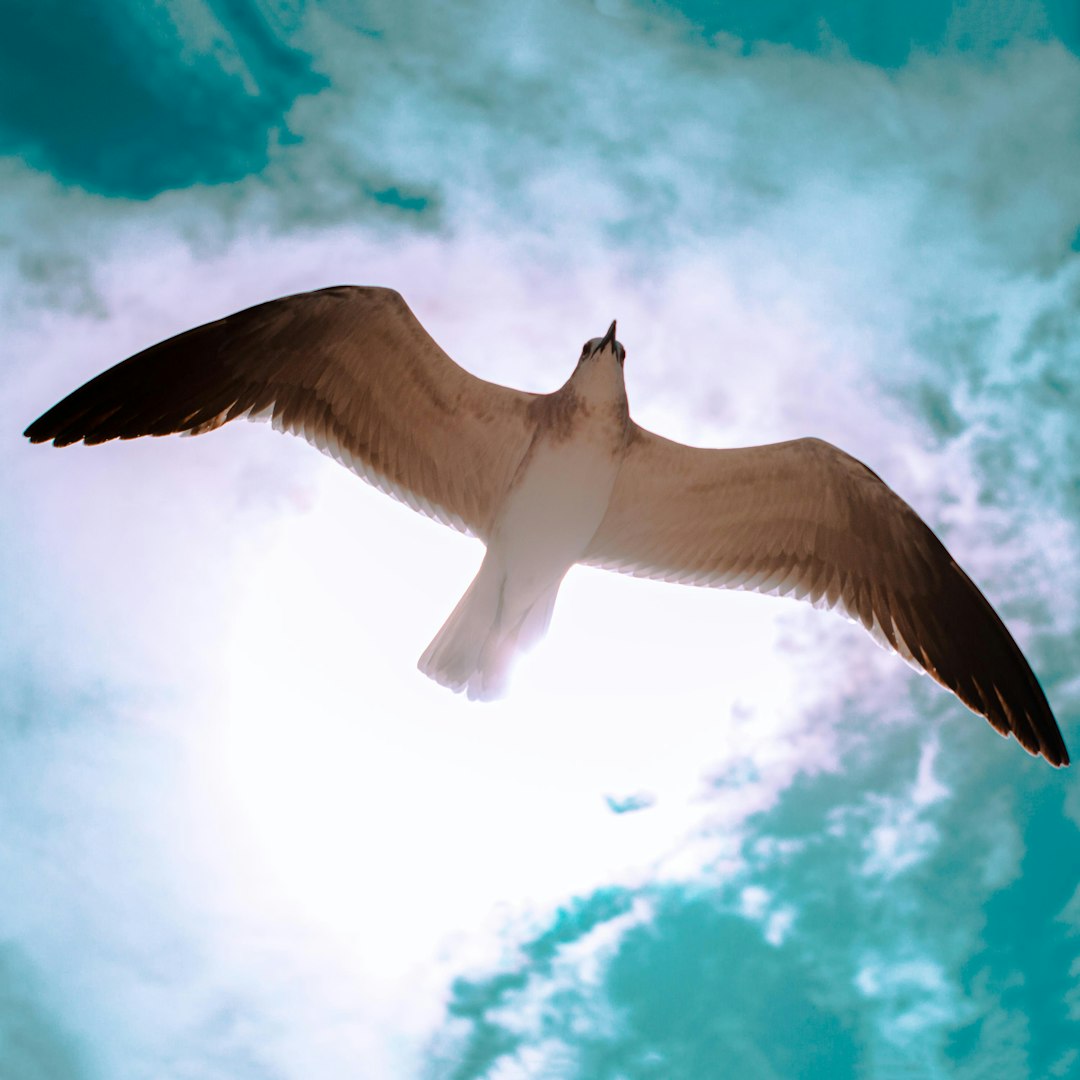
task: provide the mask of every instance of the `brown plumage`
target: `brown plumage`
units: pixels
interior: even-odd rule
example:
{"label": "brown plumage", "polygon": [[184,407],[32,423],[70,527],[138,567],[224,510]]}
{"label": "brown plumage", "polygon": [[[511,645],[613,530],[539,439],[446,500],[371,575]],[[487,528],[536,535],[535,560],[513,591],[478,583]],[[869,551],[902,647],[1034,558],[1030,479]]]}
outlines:
{"label": "brown plumage", "polygon": [[478,379],[454,363],[428,335],[396,290],[342,286],[270,301],[182,333],[128,358],[83,385],[27,427],[25,434],[33,443],[53,441],[56,446],[181,433],[204,433],[237,418],[270,419],[277,429],[300,435],[387,493],[462,531],[485,538],[491,526],[491,513],[529,442],[528,406],[538,397]]}
{"label": "brown plumage", "polygon": [[1068,753],[1048,703],[1023,654],[990,604],[919,516],[866,466],[830,444],[814,438],[740,449],[698,449],[664,439],[635,425],[607,513],[582,562],[666,581],[741,589],[792,597],[837,610],[862,625],[882,644],[943,685],[1005,735],[1013,733],[1024,748],[1056,765],[1068,764]]}
{"label": "brown plumage", "polygon": [[[587,344],[570,381],[553,395],[532,395],[478,379],[460,368],[435,344],[396,292],[378,288],[338,287],[267,302],[159,343],[97,376],[48,411],[25,431],[31,441],[66,444],[210,430],[238,417],[271,419],[276,427],[303,436],[367,480],[424,513],[481,538],[489,550],[475,582],[421,661],[424,670],[443,683],[484,697],[497,692],[514,651],[543,633],[563,573],[576,561],[664,580],[791,596],[837,610],[862,624],[880,643],[941,683],[1001,732],[1055,765],[1068,764],[1068,753],[1039,683],[1010,634],[988,602],[917,514],[862,463],[815,438],[728,451],[691,448],[649,433],[628,418],[622,375],[623,350],[613,333]],[[551,520],[551,535],[537,538],[535,522]],[[565,517],[569,505],[587,508],[585,519]]]}

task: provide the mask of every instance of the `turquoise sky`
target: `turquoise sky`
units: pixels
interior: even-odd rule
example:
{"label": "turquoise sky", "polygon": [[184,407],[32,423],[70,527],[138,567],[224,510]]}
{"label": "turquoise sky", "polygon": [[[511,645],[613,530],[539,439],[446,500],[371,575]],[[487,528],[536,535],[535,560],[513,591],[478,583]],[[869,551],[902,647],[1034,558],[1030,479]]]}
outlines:
{"label": "turquoise sky", "polygon": [[475,572],[481,549],[384,498],[302,444],[251,424],[205,437],[53,451],[20,438],[27,422],[88,376],[162,337],[271,296],[345,281],[398,287],[440,344],[472,371],[533,390],[559,386],[585,341],[618,317],[633,415],[652,430],[697,444],[734,445],[815,434],[854,452],[913,504],[987,593],[1026,650],[1075,753],[1080,709],[1080,12],[1064,0],[860,5],[619,0],[436,4],[209,0],[55,2],[7,5],[0,42],[0,251],[3,255],[0,491],[0,1077],[27,1080],[451,1078],[455,1080],[911,1077],[1016,1080],[1080,1076],[1080,792],[1073,773],[1036,761],[841,620],[788,602],[664,586],[581,570],[567,578],[548,640],[521,663],[506,703],[477,707],[425,682],[413,663]]}

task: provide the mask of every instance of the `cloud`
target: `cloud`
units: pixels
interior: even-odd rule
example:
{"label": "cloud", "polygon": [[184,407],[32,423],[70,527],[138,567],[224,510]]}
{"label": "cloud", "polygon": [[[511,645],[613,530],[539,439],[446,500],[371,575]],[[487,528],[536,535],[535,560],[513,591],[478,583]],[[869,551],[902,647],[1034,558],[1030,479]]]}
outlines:
{"label": "cloud", "polygon": [[[445,1030],[434,1045],[432,1076],[476,1077],[515,1073],[540,1060],[539,1071],[567,1077],[752,1075],[845,1076],[905,1069],[929,1076],[983,1075],[988,1068],[1009,1079],[1065,1074],[1077,1023],[1067,1001],[1077,962],[1073,921],[1077,832],[1061,828],[1056,806],[1061,797],[1034,772],[1028,779],[944,729],[944,747],[905,768],[912,734],[900,727],[882,730],[880,751],[852,764],[844,776],[800,777],[744,831],[740,869],[725,865],[689,884],[625,892],[609,938],[585,954],[499,965],[486,977],[471,977],[449,1001]],[[898,814],[931,819],[934,841],[891,863],[885,875],[865,858],[881,828]],[[990,793],[980,815],[971,814],[972,800]],[[514,934],[527,958],[530,936]],[[554,912],[552,938],[566,916]],[[1035,813],[1015,814],[1016,805],[1035,806]],[[584,897],[575,908],[588,911],[593,898]],[[1018,922],[1040,933],[1017,932]]]}
{"label": "cloud", "polygon": [[[834,1075],[891,1067],[958,1076],[997,1060],[1016,1077],[1067,1070],[1075,948],[1064,868],[1074,864],[1076,805],[1061,804],[1061,782],[847,625],[797,606],[575,572],[568,578],[549,640],[520,666],[514,700],[481,714],[420,681],[411,664],[474,572],[478,549],[384,502],[303,446],[254,427],[63,453],[23,444],[17,428],[79,381],[153,340],[273,295],[343,280],[396,285],[451,354],[482,375],[544,391],[559,385],[582,341],[619,316],[635,417],[672,437],[719,445],[820,434],[870,462],[938,528],[1016,628],[1068,729],[1077,712],[1076,367],[1080,63],[1065,44],[1026,28],[1009,45],[929,52],[942,33],[936,8],[896,17],[922,49],[831,18],[832,43],[776,6],[710,40],[657,8],[468,4],[416,13],[397,4],[275,8],[206,4],[169,8],[108,32],[116,68],[80,114],[59,88],[30,128],[6,128],[28,160],[3,162],[7,366],[0,376],[4,434],[0,712],[5,732],[2,905],[17,960],[47,990],[16,1008],[66,1068],[265,1076],[418,1075],[427,1047],[435,1075],[699,1075],[711,1047],[748,1075]],[[132,90],[115,153],[90,160],[110,104]],[[611,814],[604,794],[649,791],[648,812]],[[160,75],[175,98],[150,105],[135,92]],[[213,99],[197,130],[181,120],[201,93]],[[20,40],[27,55],[43,55],[36,22]],[[132,65],[142,41],[161,68]]]}
{"label": "cloud", "polygon": [[[638,898],[636,916],[623,919],[612,939],[574,959],[566,956],[567,935],[560,935],[555,953],[551,932],[523,945],[528,962],[514,971],[456,985],[447,1012],[451,1021],[433,1049],[429,1075],[464,1080],[526,1069],[549,1075],[596,1078],[623,1076],[706,1077],[734,1072],[749,1076],[854,1076],[857,1057],[850,1012],[788,946],[766,944],[755,925],[705,896],[672,887]],[[632,913],[627,895],[611,910],[609,894],[599,894],[574,904],[578,913],[606,904],[605,920]],[[566,917],[561,911],[553,924],[558,928]]]}
{"label": "cloud", "polygon": [[610,795],[605,795],[605,801],[612,813],[619,814],[631,813],[646,809],[653,805],[654,799],[650,794],[643,792],[629,794],[621,798]]}
{"label": "cloud", "polygon": [[56,1018],[39,985],[31,966],[26,963],[17,945],[6,944],[0,947],[0,1056],[9,1075],[25,1080],[82,1080],[95,1074],[87,1066],[85,1051]]}
{"label": "cloud", "polygon": [[264,168],[270,143],[291,138],[284,116],[298,95],[322,90],[327,81],[312,71],[309,57],[291,40],[301,19],[299,9],[193,1],[146,7],[137,3],[118,3],[102,9],[66,8],[60,18],[54,4],[17,6],[7,12],[0,56],[6,75],[0,95],[0,151],[17,155],[65,183],[113,197],[149,198],[167,189],[236,180]]}

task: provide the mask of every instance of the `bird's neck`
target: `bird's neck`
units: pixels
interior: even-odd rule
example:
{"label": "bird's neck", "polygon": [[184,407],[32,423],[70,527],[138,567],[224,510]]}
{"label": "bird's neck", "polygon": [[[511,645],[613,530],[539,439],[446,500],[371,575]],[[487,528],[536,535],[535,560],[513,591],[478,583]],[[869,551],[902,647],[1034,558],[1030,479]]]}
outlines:
{"label": "bird's neck", "polygon": [[603,357],[584,361],[579,365],[562,389],[572,391],[577,400],[590,407],[607,405],[626,406],[626,393],[622,367],[613,357]]}

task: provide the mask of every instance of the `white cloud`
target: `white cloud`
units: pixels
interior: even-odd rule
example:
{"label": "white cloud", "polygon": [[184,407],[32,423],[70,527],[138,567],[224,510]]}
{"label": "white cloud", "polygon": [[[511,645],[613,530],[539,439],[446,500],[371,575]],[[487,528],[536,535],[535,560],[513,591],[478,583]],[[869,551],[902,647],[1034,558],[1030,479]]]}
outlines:
{"label": "white cloud", "polygon": [[[7,881],[35,882],[34,894],[4,895],[9,926],[61,992],[89,1001],[82,1032],[111,1031],[110,1076],[163,1068],[181,1045],[190,1075],[214,1074],[192,1043],[214,1029],[212,1056],[280,1031],[264,1053],[285,1076],[342,1076],[356,1055],[391,1066],[438,1021],[448,973],[498,956],[515,915],[612,882],[732,878],[746,866],[740,843],[750,817],[769,811],[806,772],[840,770],[856,735],[831,725],[844,695],[858,694],[871,714],[912,716],[906,670],[850,628],[790,605],[576,572],[566,581],[549,640],[521,664],[510,702],[482,712],[424,683],[412,664],[471,577],[480,549],[391,505],[303,447],[252,427],[205,438],[54,452],[4,435],[4,498],[22,537],[5,586],[8,656],[22,648],[65,701],[90,684],[106,687],[92,717],[10,748],[10,774],[45,778],[9,786]],[[572,4],[503,8],[472,4],[408,25],[395,4],[364,9],[381,39],[353,33],[343,12],[312,15],[308,30],[335,88],[298,103],[290,120],[307,141],[276,149],[269,173],[231,187],[174,192],[138,206],[82,195],[5,164],[5,223],[22,265],[5,283],[7,343],[23,361],[0,376],[5,415],[26,420],[88,375],[155,339],[272,295],[346,280],[397,286],[445,348],[478,374],[542,391],[560,384],[582,340],[619,318],[635,417],[672,438],[727,445],[815,433],[841,444],[890,478],[998,588],[1050,599],[1074,574],[1075,532],[1053,493],[996,509],[979,500],[997,482],[976,457],[977,435],[1011,445],[1043,375],[1017,372],[1011,356],[1039,318],[1069,309],[1078,271],[1059,260],[1080,216],[1076,130],[1080,64],[1055,46],[1018,48],[994,68],[931,57],[892,77],[859,64],[765,48],[750,58]],[[941,840],[933,817],[949,794],[927,743],[906,792],[866,802],[864,873],[887,883],[923,862]],[[888,1014],[898,1039],[948,1019],[954,984],[929,960],[869,958],[863,992],[891,1001],[915,992],[920,1003]],[[750,885],[744,902],[776,947],[799,930],[795,908]],[[416,221],[376,208],[362,190],[384,183],[431,194],[434,210]],[[957,417],[957,435],[941,439],[901,394],[938,388]],[[941,327],[994,318],[990,354],[957,358]],[[1064,474],[1067,433],[1048,433],[1018,467]],[[604,793],[655,792],[655,805],[636,814],[611,815]],[[1012,845],[986,886],[1014,874],[1019,853]],[[322,1060],[303,1035],[327,1032]]]}

